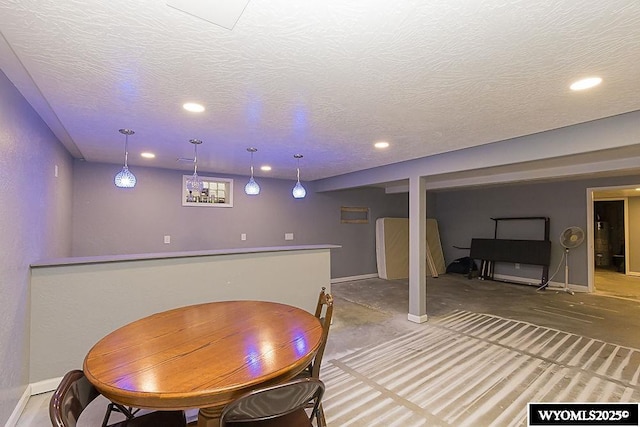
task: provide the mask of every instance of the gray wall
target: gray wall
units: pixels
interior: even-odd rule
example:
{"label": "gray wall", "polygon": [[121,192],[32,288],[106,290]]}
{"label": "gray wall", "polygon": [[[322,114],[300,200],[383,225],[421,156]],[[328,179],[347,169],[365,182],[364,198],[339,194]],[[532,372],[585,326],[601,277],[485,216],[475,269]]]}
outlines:
{"label": "gray wall", "polygon": [[626,256],[629,257],[629,272],[640,273],[640,197],[630,197],[628,200],[629,246],[626,252]]}
{"label": "gray wall", "polygon": [[[134,189],[117,189],[113,183],[113,176],[120,170],[120,165],[100,164],[76,161],[74,172],[73,223],[73,256],[83,256],[233,248],[313,244],[331,244],[342,245],[341,249],[332,250],[332,278],[376,273],[375,252],[375,219],[384,216],[407,216],[408,208],[407,194],[386,195],[382,189],[372,188],[319,193],[313,192],[313,183],[305,183],[308,193],[305,199],[294,200],[290,193],[295,181],[257,178],[262,190],[259,196],[247,196],[243,189],[248,177],[220,175],[208,173],[201,175],[234,178],[234,204],[232,208],[210,207],[185,207],[181,205],[182,175],[190,173],[147,167],[130,167],[139,182]],[[370,224],[340,224],[340,208],[342,206],[365,206],[370,208]],[[294,233],[294,241],[284,241],[284,233]],[[163,244],[165,234],[171,236],[171,244]],[[247,241],[240,241],[241,233],[246,233]]]}
{"label": "gray wall", "polygon": [[[155,313],[178,307],[215,301],[234,300],[259,300],[285,303],[314,312],[319,289],[326,287],[330,293],[330,248],[315,247],[306,249],[249,253],[217,253],[194,257],[172,257],[137,260],[126,259],[100,263],[37,266],[32,269],[31,292],[32,309],[31,314],[30,382],[41,392],[48,391],[57,385],[55,379],[63,376],[68,370],[81,367],[85,356],[95,343],[110,332],[130,322]],[[60,310],[72,301],[73,310]],[[109,301],[109,304],[96,304],[95,301]]]}
{"label": "gray wall", "polygon": [[[65,150],[4,74],[0,72],[0,183],[0,257],[2,261],[0,265],[0,425],[4,425],[11,415],[28,384],[29,340],[29,264],[39,259],[69,256],[71,245],[71,230],[72,160]],[[54,166],[58,164],[58,178],[54,177]]]}
{"label": "gray wall", "polygon": [[[552,243],[552,253],[549,275],[553,274],[562,259],[563,248],[559,243],[559,235],[567,227],[576,225],[587,232],[586,195],[586,188],[639,184],[640,176],[577,180],[545,183],[517,184],[471,189],[430,192],[429,197],[435,199],[434,208],[428,215],[438,219],[442,244],[446,262],[468,255],[468,251],[454,249],[453,245],[468,247],[473,237],[482,238],[494,238],[494,222],[490,218],[499,217],[546,216],[550,218],[550,239]],[[570,274],[569,283],[587,286],[587,247],[586,243],[571,251],[569,263]],[[505,263],[495,269],[497,273],[539,280],[541,270],[537,267],[529,267],[522,265],[518,271],[514,266]],[[523,223],[524,235],[516,236],[520,231],[504,229],[505,234],[497,236],[504,238],[532,238],[537,232],[531,224]],[[564,283],[564,268],[561,267],[553,281]]]}

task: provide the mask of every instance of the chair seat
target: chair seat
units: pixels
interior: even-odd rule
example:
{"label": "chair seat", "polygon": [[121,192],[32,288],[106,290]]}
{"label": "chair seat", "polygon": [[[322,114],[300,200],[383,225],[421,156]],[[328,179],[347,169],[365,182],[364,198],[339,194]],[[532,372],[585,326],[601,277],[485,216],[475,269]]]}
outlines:
{"label": "chair seat", "polygon": [[131,419],[113,424],[109,424],[109,427],[184,427],[186,423],[185,415],[183,411],[155,411],[150,413],[139,415]]}
{"label": "chair seat", "polygon": [[313,425],[304,409],[300,409],[284,416],[282,416],[275,419],[255,421],[231,422],[226,423],[227,426],[240,427],[311,427]]}

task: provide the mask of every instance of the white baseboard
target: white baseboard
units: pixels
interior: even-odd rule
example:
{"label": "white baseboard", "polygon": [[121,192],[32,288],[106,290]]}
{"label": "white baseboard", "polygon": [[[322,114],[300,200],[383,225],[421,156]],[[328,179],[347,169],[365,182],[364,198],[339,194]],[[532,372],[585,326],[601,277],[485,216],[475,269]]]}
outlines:
{"label": "white baseboard", "polygon": [[331,279],[331,284],[352,281],[368,279],[374,278],[378,278],[378,274],[376,273],[372,273],[374,274],[367,274],[355,276],[336,278]]}
{"label": "white baseboard", "polygon": [[[579,285],[569,284],[568,287],[569,290],[576,293],[588,293],[588,287]],[[554,291],[563,291],[564,289],[564,283],[558,282],[549,282],[547,289],[547,290]]]}
{"label": "white baseboard", "polygon": [[[536,279],[514,276],[499,274],[495,274],[494,277],[497,280],[501,280],[515,283],[520,284],[534,286],[539,287],[541,286],[540,282]],[[568,289],[574,292],[580,293],[584,293],[588,292],[588,287],[586,286],[572,284],[568,284]],[[552,290],[564,290],[564,282],[559,282],[549,281],[548,284],[547,289]]]}
{"label": "white baseboard", "polygon": [[428,318],[428,315],[426,314],[418,316],[419,315],[414,315],[410,313],[408,313],[408,320],[415,323],[423,323],[427,322]]}
{"label": "white baseboard", "polygon": [[63,377],[59,377],[57,378],[53,378],[45,380],[30,384],[31,391],[31,395],[35,395],[48,392],[54,391],[58,386],[62,380]]}
{"label": "white baseboard", "polygon": [[5,425],[5,427],[15,427],[23,411],[26,406],[31,395],[31,387],[32,386],[28,385],[25,390]]}
{"label": "white baseboard", "polygon": [[187,424],[195,423],[192,425],[195,425],[196,422],[197,424],[198,414],[198,409],[188,409],[190,410],[185,410],[185,413]]}

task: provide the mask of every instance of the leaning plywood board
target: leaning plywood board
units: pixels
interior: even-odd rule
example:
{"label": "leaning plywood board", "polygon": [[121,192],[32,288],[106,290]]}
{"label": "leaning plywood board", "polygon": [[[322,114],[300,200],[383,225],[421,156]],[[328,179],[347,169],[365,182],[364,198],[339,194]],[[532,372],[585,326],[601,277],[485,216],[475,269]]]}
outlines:
{"label": "leaning plywood board", "polygon": [[430,275],[435,278],[439,277],[439,275],[437,271],[437,268],[434,261],[428,245],[427,244],[426,251],[426,267],[427,275]]}
{"label": "leaning plywood board", "polygon": [[[400,279],[409,277],[409,220],[405,218],[379,218],[376,222],[376,255],[379,277],[385,279]],[[443,255],[437,223],[435,219],[427,218],[427,244],[426,269],[428,275],[435,277],[446,272],[446,266]]]}
{"label": "leaning plywood board", "polygon": [[408,219],[404,218],[380,218],[376,220],[376,257],[379,277],[385,279],[400,279],[408,277],[409,267],[409,226]]}
{"label": "leaning plywood board", "polygon": [[427,218],[426,228],[427,226],[427,253],[428,251],[427,273],[435,277],[446,272],[446,265],[443,254],[439,233],[437,220],[431,218]]}

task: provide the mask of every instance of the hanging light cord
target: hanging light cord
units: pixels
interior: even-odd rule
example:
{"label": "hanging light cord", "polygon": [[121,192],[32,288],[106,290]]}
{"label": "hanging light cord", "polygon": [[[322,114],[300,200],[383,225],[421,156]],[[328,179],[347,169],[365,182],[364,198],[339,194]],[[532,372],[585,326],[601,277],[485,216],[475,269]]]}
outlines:
{"label": "hanging light cord", "polygon": [[255,177],[254,176],[253,158],[253,151],[251,151],[250,154],[250,166],[251,178]]}
{"label": "hanging light cord", "polygon": [[197,145],[199,144],[194,144],[194,175],[198,174],[197,173]]}
{"label": "hanging light cord", "polygon": [[300,161],[298,157],[297,162],[297,182],[300,183],[300,176],[299,161]]}
{"label": "hanging light cord", "polygon": [[126,133],[125,136],[125,152],[124,167],[128,169],[128,133]]}

